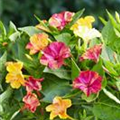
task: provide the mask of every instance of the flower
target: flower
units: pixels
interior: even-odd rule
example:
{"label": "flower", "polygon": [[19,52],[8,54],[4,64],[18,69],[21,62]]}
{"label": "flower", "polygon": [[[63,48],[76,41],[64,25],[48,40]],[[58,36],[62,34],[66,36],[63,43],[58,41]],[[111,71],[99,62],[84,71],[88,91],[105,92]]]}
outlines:
{"label": "flower", "polygon": [[92,28],[92,24],[95,20],[93,16],[87,16],[84,18],[77,19],[79,20],[71,27],[72,30],[77,29],[78,26],[85,26],[89,28]]}
{"label": "flower", "polygon": [[87,41],[94,38],[102,36],[101,35],[101,33],[97,30],[94,28],[92,28],[92,24],[95,20],[94,17],[90,16],[88,16],[84,18],[81,18],[69,29],[73,30],[74,34],[77,36],[81,37],[82,39]]}
{"label": "flower", "polygon": [[58,30],[62,30],[65,26],[67,24],[71,21],[73,16],[74,16],[74,13],[73,12],[65,11],[57,14],[53,14],[51,18],[49,20],[49,24],[54,27],[58,28]]}
{"label": "flower", "polygon": [[34,34],[34,35],[30,37],[30,42],[27,44],[26,49],[30,49],[30,55],[32,55],[40,51],[45,49],[45,48],[48,44],[48,35],[44,33],[40,33],[38,34]]}
{"label": "flower", "polygon": [[46,48],[43,52],[43,54],[41,58],[40,59],[40,63],[44,65],[48,65],[50,67],[48,68],[55,69],[60,68],[64,63],[64,59],[70,57],[70,51],[69,47],[68,47],[62,42],[53,42],[47,47]]}
{"label": "flower", "polygon": [[37,94],[32,93],[28,93],[25,97],[24,95],[23,101],[25,104],[24,108],[29,109],[33,114],[36,110],[36,109],[40,104],[40,103],[36,95]]}
{"label": "flower", "polygon": [[41,85],[42,80],[43,82],[43,78],[39,79],[33,78],[31,75],[25,83],[26,88],[27,92],[32,92],[34,90],[38,91],[41,90],[42,86]]}
{"label": "flower", "polygon": [[91,48],[90,48],[87,50],[86,51],[80,58],[80,61],[82,61],[86,59],[93,60],[95,62],[97,62],[99,59],[99,55],[101,54],[102,48],[102,44],[98,44],[100,45],[95,45]]}
{"label": "flower", "polygon": [[53,119],[58,116],[62,119],[64,119],[69,118],[69,117],[66,112],[67,110],[67,108],[71,107],[72,103],[71,105],[71,100],[69,99],[63,99],[60,97],[56,96],[53,100],[53,104],[47,106],[46,109],[47,112],[51,112],[50,115],[50,119]]}
{"label": "flower", "polygon": [[18,89],[22,84],[23,86],[25,82],[24,77],[21,70],[23,67],[23,63],[21,62],[8,62],[7,65],[7,71],[9,72],[6,76],[6,83],[10,83],[11,87],[14,88]]}
{"label": "flower", "polygon": [[99,75],[97,72],[86,70],[88,71],[81,71],[79,75],[73,82],[73,87],[81,90],[88,96],[93,93],[97,93],[98,92],[102,89],[101,88],[102,77],[100,76]]}

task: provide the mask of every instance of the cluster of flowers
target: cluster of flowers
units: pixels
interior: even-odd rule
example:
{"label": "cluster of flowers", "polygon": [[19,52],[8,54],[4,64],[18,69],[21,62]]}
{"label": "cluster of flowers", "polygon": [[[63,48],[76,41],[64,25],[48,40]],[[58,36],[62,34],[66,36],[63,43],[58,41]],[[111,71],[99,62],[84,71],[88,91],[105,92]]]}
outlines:
{"label": "cluster of flowers", "polygon": [[[30,49],[30,55],[33,55],[39,52],[41,52],[40,63],[50,68],[51,69],[58,69],[62,66],[65,65],[64,60],[72,56],[70,48],[63,42],[54,41],[54,42],[51,41],[47,33],[40,33],[34,35],[30,37],[30,42],[26,45],[26,49]],[[22,73],[23,63],[21,62],[8,62],[7,65],[7,69],[8,73],[6,77],[6,82],[10,84],[12,88],[14,88],[18,89],[21,85],[25,87],[27,92],[26,96],[24,96],[23,101],[25,103],[24,108],[28,108],[31,112],[35,112],[37,107],[41,104],[38,98],[40,97],[39,91],[40,92],[42,88],[41,82],[43,81],[43,78],[37,79],[31,76],[27,76],[27,77]],[[74,89],[78,89],[84,92],[88,97],[93,93],[97,93],[101,90],[101,86],[102,78],[98,73],[90,70],[85,70],[87,71],[80,71],[79,76],[73,80],[73,87]],[[99,31],[98,31],[94,28],[92,28],[92,24],[95,20],[93,16],[88,16],[84,18],[81,18],[74,23],[70,29],[74,34],[76,36],[83,40],[86,44],[88,44],[90,40],[97,37],[101,37],[101,35]],[[53,100],[52,104],[46,107],[46,111],[51,112],[50,117],[50,119],[54,119],[57,115],[58,116],[65,119],[67,118],[71,119],[71,117],[66,113],[68,108],[72,106],[71,100],[69,99],[63,99],[62,97],[56,96]],[[54,14],[48,21],[49,25],[59,30],[60,31],[64,29],[67,24],[71,21],[74,16],[74,13],[66,11],[58,14]],[[99,56],[101,53],[102,48],[102,44],[99,44],[87,49],[86,50],[80,57],[79,60],[80,62],[86,60],[86,59],[94,61],[96,64],[99,60]],[[45,31],[47,32],[50,31],[40,24],[36,26],[36,27]],[[43,23],[47,22],[44,19]]]}

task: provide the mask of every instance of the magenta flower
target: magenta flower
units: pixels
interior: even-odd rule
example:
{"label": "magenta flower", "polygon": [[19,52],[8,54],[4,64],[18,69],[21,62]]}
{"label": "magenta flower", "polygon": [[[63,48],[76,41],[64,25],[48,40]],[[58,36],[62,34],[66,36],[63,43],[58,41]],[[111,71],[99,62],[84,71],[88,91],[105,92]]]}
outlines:
{"label": "magenta flower", "polygon": [[26,82],[25,84],[26,90],[28,93],[33,91],[34,90],[38,91],[41,90],[42,86],[41,83],[43,80],[43,78],[39,79],[33,78],[31,75]]}
{"label": "magenta flower", "polygon": [[68,47],[62,42],[55,42],[51,43],[48,47],[47,46],[43,52],[43,54],[41,58],[40,59],[40,63],[44,65],[47,65],[49,68],[54,69],[60,68],[64,63],[64,59],[68,58],[69,56],[70,58],[70,51],[69,47]]}
{"label": "magenta flower", "polygon": [[49,20],[49,24],[54,27],[59,28],[57,29],[62,30],[65,26],[67,24],[71,21],[74,14],[73,12],[65,11],[57,14],[53,14],[51,18]]}
{"label": "magenta flower", "polygon": [[102,48],[102,44],[98,44],[100,45],[96,45],[91,48],[90,48],[80,57],[80,61],[82,61],[86,59],[93,60],[94,62],[98,62],[99,58],[100,53],[101,55]]}
{"label": "magenta flower", "polygon": [[99,75],[97,72],[91,71],[87,70],[89,71],[81,71],[79,75],[73,82],[73,87],[81,90],[88,96],[92,94],[93,93],[98,93],[101,89],[101,87],[102,77],[100,76]]}

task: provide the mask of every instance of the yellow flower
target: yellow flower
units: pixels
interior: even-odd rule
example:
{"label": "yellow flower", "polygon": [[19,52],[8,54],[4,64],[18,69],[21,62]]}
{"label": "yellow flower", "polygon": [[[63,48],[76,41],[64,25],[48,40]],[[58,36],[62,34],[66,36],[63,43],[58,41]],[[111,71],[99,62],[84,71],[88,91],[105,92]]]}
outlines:
{"label": "yellow flower", "polygon": [[89,28],[92,28],[92,24],[95,20],[93,16],[87,16],[84,18],[80,18],[71,28],[71,30],[77,29],[79,25],[80,26],[85,26]]}
{"label": "yellow flower", "polygon": [[6,83],[10,83],[11,87],[14,88],[18,89],[22,84],[23,86],[25,82],[24,77],[21,70],[23,66],[23,63],[21,62],[8,62],[7,65],[7,71],[9,72],[6,77]]}
{"label": "yellow flower", "polygon": [[94,28],[92,28],[92,24],[95,20],[94,17],[90,16],[88,16],[84,18],[80,18],[71,28],[72,31],[73,29],[74,34],[77,36],[81,37],[82,39],[87,41],[94,38],[102,36],[101,35],[101,33],[97,30]]}
{"label": "yellow flower", "polygon": [[63,99],[60,97],[56,96],[53,100],[53,104],[50,105],[46,107],[46,111],[48,112],[52,112],[50,114],[50,118],[51,120],[58,116],[62,119],[70,118],[70,116],[68,116],[66,112],[67,112],[67,108],[71,107],[72,103],[71,105],[71,100],[69,99]]}
{"label": "yellow flower", "polygon": [[38,33],[40,34],[36,34],[30,37],[30,42],[27,44],[26,49],[30,49],[30,53],[31,55],[36,53],[44,49],[45,49],[45,48],[48,44],[48,39],[49,39],[47,34],[43,33]]}

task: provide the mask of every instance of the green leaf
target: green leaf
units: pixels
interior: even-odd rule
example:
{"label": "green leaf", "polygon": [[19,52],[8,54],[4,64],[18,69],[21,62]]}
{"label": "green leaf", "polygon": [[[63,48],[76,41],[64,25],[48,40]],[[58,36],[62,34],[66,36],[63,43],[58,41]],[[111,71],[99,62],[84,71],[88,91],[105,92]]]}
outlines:
{"label": "green leaf", "polygon": [[94,105],[92,109],[94,116],[95,116],[101,120],[119,120],[120,116],[120,105],[115,102],[114,101],[110,99],[106,96],[103,94],[102,93],[99,97],[99,98],[98,102],[94,103]]}
{"label": "green leaf", "polygon": [[0,72],[2,72],[5,66],[5,64],[7,60],[7,52],[4,52],[3,56],[0,58]]}
{"label": "green leaf", "polygon": [[103,65],[101,58],[97,64],[93,66],[92,71],[98,72],[102,77],[104,74],[103,68],[102,67],[102,63]]}
{"label": "green leaf", "polygon": [[101,57],[104,61],[109,61],[113,63],[115,63],[114,52],[110,47],[104,45],[102,50]]}
{"label": "green leaf", "polygon": [[107,23],[107,22],[104,18],[100,17],[99,18],[104,25],[108,24]]}
{"label": "green leaf", "polygon": [[120,24],[118,23],[117,22],[111,13],[107,11],[107,13],[112,24],[112,26],[120,31]]}
{"label": "green leaf", "polygon": [[67,45],[69,45],[71,39],[71,35],[68,33],[64,33],[54,36],[57,41],[63,42]]}
{"label": "green leaf", "polygon": [[92,94],[88,97],[83,93],[81,96],[81,98],[87,102],[91,102],[97,99],[99,95],[100,94]]}
{"label": "green leaf", "polygon": [[38,29],[33,26],[28,26],[26,27],[18,28],[18,30],[22,31],[29,35],[30,36],[34,35],[35,34],[41,33],[41,30]]}
{"label": "green leaf", "polygon": [[9,39],[14,42],[16,41],[14,40],[18,40],[16,39],[20,37],[20,33],[18,31],[14,33],[9,36]]}
{"label": "green leaf", "polygon": [[77,77],[78,77],[79,73],[80,73],[80,69],[73,59],[71,58],[72,65],[71,70],[72,74],[71,72],[72,81],[73,80]]}
{"label": "green leaf", "polygon": [[69,85],[69,81],[63,80],[65,79],[60,79],[57,77],[49,74],[45,74],[44,77],[45,78],[43,82],[42,83],[43,89],[42,87],[42,92],[45,97],[43,99],[44,102],[52,102],[53,98],[56,96],[63,96],[68,93],[71,89],[71,87]]}
{"label": "green leaf", "polygon": [[10,87],[8,87],[6,91],[5,91],[1,94],[0,95],[0,105],[3,105],[1,104],[5,101],[3,100],[9,99],[10,95],[11,96],[13,89]]}
{"label": "green leaf", "polygon": [[54,70],[50,69],[47,67],[46,67],[43,72],[45,73],[49,73],[53,74],[62,79],[71,80],[71,75],[70,77],[71,72],[70,71],[63,68],[61,68]]}
{"label": "green leaf", "polygon": [[108,61],[104,61],[105,68],[109,71],[109,73],[115,76],[119,76],[119,75],[115,69],[114,68],[114,64]]}
{"label": "green leaf", "polygon": [[113,44],[115,40],[116,41],[118,38],[115,33],[114,29],[110,21],[108,22],[107,23],[103,29],[102,32],[103,40],[104,40],[106,44]]}
{"label": "green leaf", "polygon": [[116,103],[120,104],[120,100],[110,92],[104,88],[103,90],[106,95],[111,99],[115,101]]}
{"label": "green leaf", "polygon": [[0,34],[1,32],[2,36],[6,36],[7,32],[6,34],[6,30],[2,22],[0,20]]}
{"label": "green leaf", "polygon": [[8,36],[12,35],[13,33],[18,31],[16,27],[13,22],[10,21],[9,30]]}
{"label": "green leaf", "polygon": [[18,111],[17,111],[11,116],[10,120],[12,120],[17,116],[20,111],[19,109]]}
{"label": "green leaf", "polygon": [[73,16],[73,20],[67,25],[66,24],[66,28],[70,28],[81,16],[85,10],[86,9],[83,9],[79,11]]}

